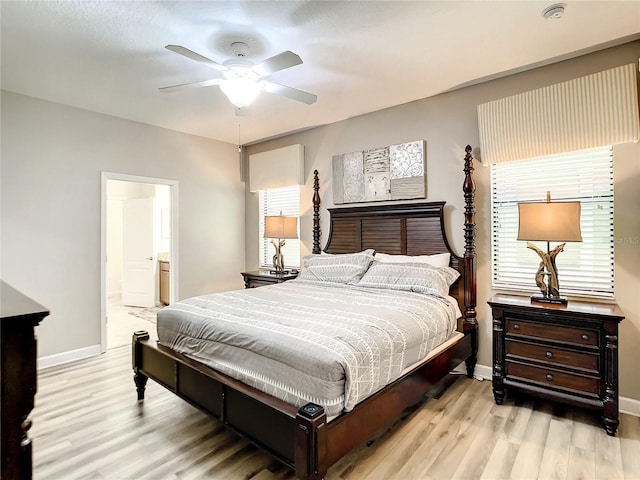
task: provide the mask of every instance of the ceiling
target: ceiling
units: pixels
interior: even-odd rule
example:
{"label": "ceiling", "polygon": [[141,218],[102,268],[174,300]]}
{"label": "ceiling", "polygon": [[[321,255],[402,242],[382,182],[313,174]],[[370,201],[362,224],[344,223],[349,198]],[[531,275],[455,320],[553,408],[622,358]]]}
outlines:
{"label": "ceiling", "polygon": [[[640,37],[640,1],[567,1],[564,17],[545,21],[541,12],[554,1],[289,1],[285,2],[203,1],[11,1],[1,0],[1,86],[5,90],[230,143],[247,144],[424,98],[469,84],[560,60]],[[165,49],[165,44],[179,44],[221,64],[232,55],[230,44],[241,40],[249,45],[248,59],[258,62],[288,49],[298,54],[304,63],[272,74],[268,79],[318,95],[318,101],[310,106],[265,91],[250,107],[246,116],[236,117],[234,108],[216,86],[164,94],[157,88],[212,78],[210,68]]]}

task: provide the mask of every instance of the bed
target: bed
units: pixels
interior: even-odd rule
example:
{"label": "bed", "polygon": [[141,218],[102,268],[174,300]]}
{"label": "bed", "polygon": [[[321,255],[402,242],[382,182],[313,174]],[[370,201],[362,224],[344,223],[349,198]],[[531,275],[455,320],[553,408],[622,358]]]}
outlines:
{"label": "bed", "polygon": [[[256,444],[293,469],[299,478],[321,479],[333,464],[347,453],[399,418],[409,409],[422,403],[426,392],[439,383],[452,369],[465,362],[468,376],[473,376],[476,360],[477,348],[474,184],[471,147],[467,145],[464,163],[464,228],[465,250],[461,258],[451,251],[444,228],[444,202],[379,205],[329,209],[330,218],[328,239],[323,252],[330,254],[354,254],[372,249],[380,253],[414,256],[450,253],[450,267],[459,272],[459,278],[451,287],[449,293],[458,304],[461,315],[456,324],[457,334],[423,359],[400,367],[388,384],[372,386],[368,394],[354,400],[344,409],[331,410],[311,401],[301,404],[300,397],[294,400],[277,392],[267,393],[243,377],[232,378],[224,368],[213,368],[193,355],[188,356],[154,340],[144,331],[134,333],[132,345],[132,360],[138,399],[142,403],[147,380],[151,378],[193,405],[219,419],[228,427]],[[318,172],[314,171],[313,207],[313,254],[320,254],[320,204]],[[295,280],[280,285],[279,294],[296,296],[300,287]],[[262,302],[269,301],[270,290],[277,292],[275,287],[261,287],[252,295]],[[225,295],[246,299],[247,293],[230,292]],[[215,301],[202,299],[195,302],[207,302],[207,308],[217,308]]]}

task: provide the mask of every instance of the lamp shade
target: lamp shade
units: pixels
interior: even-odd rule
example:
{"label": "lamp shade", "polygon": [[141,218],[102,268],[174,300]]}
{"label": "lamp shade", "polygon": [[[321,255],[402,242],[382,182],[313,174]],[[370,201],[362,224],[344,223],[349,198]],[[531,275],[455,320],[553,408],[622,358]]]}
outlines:
{"label": "lamp shade", "polygon": [[519,227],[517,240],[567,242],[576,241],[582,241],[580,226],[580,202],[549,202],[519,203]]}
{"label": "lamp shade", "polygon": [[265,216],[265,224],[264,237],[267,238],[290,239],[298,238],[297,217],[288,217],[281,215],[276,216]]}

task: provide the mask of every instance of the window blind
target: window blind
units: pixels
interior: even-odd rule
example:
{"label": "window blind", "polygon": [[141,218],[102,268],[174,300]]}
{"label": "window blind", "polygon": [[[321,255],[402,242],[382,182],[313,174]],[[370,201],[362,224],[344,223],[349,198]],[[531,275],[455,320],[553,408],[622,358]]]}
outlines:
{"label": "window blind", "polygon": [[[270,238],[264,238],[264,216],[278,215],[282,212],[283,216],[300,216],[300,190],[299,186],[293,186],[284,188],[261,190],[259,194],[259,231],[260,261],[262,267],[272,267],[275,250]],[[300,267],[300,239],[286,239],[286,243],[281,251],[284,257],[286,267]]]}
{"label": "window blind", "polygon": [[[534,276],[539,263],[539,256],[526,246],[526,242],[516,240],[518,229],[518,202],[544,201],[548,190],[551,194],[551,201],[581,201],[581,229],[583,242],[568,242],[557,258],[558,273],[561,295],[585,295],[601,297],[613,297],[614,287],[614,234],[613,155],[611,146],[597,148],[491,165],[492,198],[492,282],[494,288],[537,292]],[[545,242],[532,242],[545,251]]]}

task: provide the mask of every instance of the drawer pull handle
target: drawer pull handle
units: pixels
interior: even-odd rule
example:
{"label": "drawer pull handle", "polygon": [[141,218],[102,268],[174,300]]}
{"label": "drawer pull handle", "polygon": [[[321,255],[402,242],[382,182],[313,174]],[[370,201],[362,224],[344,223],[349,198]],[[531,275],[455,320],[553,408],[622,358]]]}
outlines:
{"label": "drawer pull handle", "polygon": [[514,324],[513,328],[515,329],[513,330],[518,330],[520,329],[520,325],[518,324]]}
{"label": "drawer pull handle", "polygon": [[587,341],[589,338],[590,337],[586,334],[583,334],[581,337],[582,340]]}
{"label": "drawer pull handle", "polygon": [[545,354],[546,358],[551,359],[553,357],[553,353],[551,351],[547,351]]}
{"label": "drawer pull handle", "polygon": [[546,379],[549,381],[553,381],[553,375],[551,374],[546,374]]}

